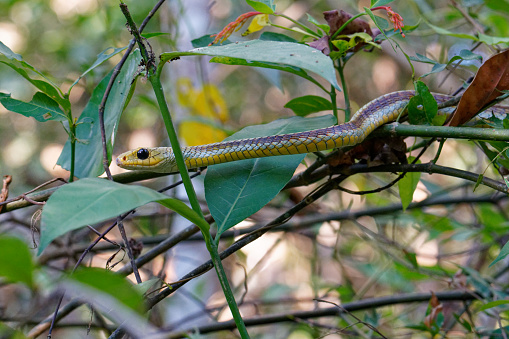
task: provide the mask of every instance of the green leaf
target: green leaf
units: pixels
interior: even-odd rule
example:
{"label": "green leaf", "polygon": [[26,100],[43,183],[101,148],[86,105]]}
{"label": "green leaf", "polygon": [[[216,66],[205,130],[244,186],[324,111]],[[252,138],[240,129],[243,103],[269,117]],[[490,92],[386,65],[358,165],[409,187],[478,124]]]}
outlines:
{"label": "green leaf", "polygon": [[455,33],[437,26],[430,24],[432,23],[426,22],[437,34],[450,36],[459,38],[472,40],[475,41],[479,41],[479,39],[475,36],[470,34],[462,33]]}
{"label": "green leaf", "polygon": [[142,205],[155,201],[173,210],[202,228],[208,228],[208,224],[186,205],[181,201],[169,198],[165,195],[145,187],[124,185],[103,179],[95,178],[87,178],[62,186],[50,197],[43,209],[41,221],[41,235],[39,249],[39,255],[51,241],[69,231],[77,229],[90,224],[94,224],[114,217]]}
{"label": "green leaf", "polygon": [[[218,231],[217,239],[225,231],[259,210],[275,197],[286,184],[306,154],[292,155],[245,160],[210,166],[205,177],[205,197],[211,213],[217,223]],[[279,120],[267,124],[247,127],[227,139],[231,140],[290,133],[326,127],[335,124],[335,118],[331,115],[314,118],[308,118],[294,117],[289,119]]]}
{"label": "green leaf", "polygon": [[16,53],[15,53],[8,47],[0,41],[0,53],[7,57],[10,60],[15,60],[22,61],[22,56]]}
{"label": "green leaf", "polygon": [[97,310],[122,327],[130,336],[142,338],[147,336],[147,333],[156,333],[156,329],[147,322],[144,315],[145,309],[142,296],[127,279],[112,272],[107,270],[95,268],[81,268],[64,279],[60,284],[60,288],[65,290],[67,295],[91,304]]}
{"label": "green leaf", "polygon": [[237,65],[263,68],[272,69],[283,71],[297,75],[303,78],[312,82],[317,82],[302,69],[297,67],[290,66],[286,66],[278,64],[273,63],[263,62],[250,61],[243,59],[227,57],[213,57],[210,61],[215,63],[219,63],[229,65]]}
{"label": "green leaf", "polygon": [[509,300],[495,300],[497,301],[492,301],[487,303],[483,305],[479,308],[479,311],[483,311],[491,308],[500,306],[501,305],[505,305],[509,304]]}
{"label": "green leaf", "polygon": [[[26,71],[26,68],[30,70],[35,71],[35,69],[27,63],[22,61],[13,60],[9,62],[1,61],[0,62],[10,67],[27,80],[33,85],[41,91],[57,102],[66,110],[70,110],[70,102],[67,98],[63,98],[60,91],[56,85],[49,81],[34,79],[32,79]],[[40,72],[36,71],[36,73],[40,75]]]}
{"label": "green leaf", "polygon": [[505,0],[484,0],[485,3],[487,7],[493,10],[500,12],[504,12],[507,14],[509,14],[509,1]]}
{"label": "green leaf", "polygon": [[36,92],[30,102],[25,102],[11,98],[11,94],[1,93],[0,91],[0,102],[7,110],[21,114],[27,117],[32,117],[41,122],[50,121],[48,120],[64,121],[68,119],[55,101],[45,94],[41,92]]}
{"label": "green leaf", "polygon": [[[412,201],[415,190],[420,179],[421,173],[419,172],[408,172],[402,179],[398,181],[399,194],[404,212]],[[409,157],[409,162],[413,161],[413,157]],[[420,163],[419,161],[416,163]]]}
{"label": "green leaf", "polygon": [[509,242],[507,242],[502,248],[499,254],[496,258],[489,266],[490,267],[494,265],[498,262],[503,259],[508,255],[509,255]]}
{"label": "green leaf", "polygon": [[490,36],[480,33],[479,34],[479,41],[480,41],[487,44],[492,46],[503,43],[509,43],[509,37],[496,37]]}
{"label": "green leaf", "polygon": [[[98,113],[100,104],[108,83],[111,76],[111,71],[95,88],[89,101],[78,120],[76,151],[75,176],[80,178],[97,176],[104,172],[103,161],[103,155]],[[107,141],[109,159],[111,160],[111,150],[113,146],[112,136],[115,135],[120,117],[123,111],[130,93],[130,89],[134,86],[133,79],[137,71],[141,57],[139,50],[135,50],[128,58],[116,80],[113,86],[106,104],[104,115],[105,130]],[[69,140],[68,140],[57,162],[60,165],[65,169],[70,170],[71,154],[71,145]]]}
{"label": "green leaf", "polygon": [[75,81],[70,87],[68,92],[79,82],[81,78],[82,78],[88,73],[109,59],[127,48],[128,47],[115,48],[109,47],[100,53],[97,57],[96,61],[83,73]]}
{"label": "green leaf", "polygon": [[437,114],[438,110],[438,105],[436,101],[426,85],[421,81],[415,81],[414,86],[415,87],[416,95],[409,100],[408,106],[408,110],[409,122],[416,125],[419,124],[425,124],[432,125]]}
{"label": "green leaf", "polygon": [[167,35],[171,36],[171,33],[165,32],[153,32],[149,33],[142,33],[141,36],[146,39],[149,39],[155,37]]}
{"label": "green leaf", "polygon": [[371,0],[371,6],[369,7],[373,7],[384,6],[390,3],[395,0],[381,0],[375,1],[377,0]]}
{"label": "green leaf", "polygon": [[321,29],[325,34],[329,34],[330,30],[330,26],[326,24],[322,24],[319,22],[313,17],[308,13],[307,12],[307,16],[308,22],[309,22],[319,28],[318,32],[319,34]]}
{"label": "green leaf", "polygon": [[211,46],[194,49],[186,52],[169,52],[161,54],[161,62],[165,62],[176,57],[195,55],[204,55],[244,59],[249,65],[253,65],[253,62],[266,63],[270,65],[278,64],[281,66],[292,66],[316,73],[331,83],[336,89],[340,89],[336,78],[334,66],[332,60],[314,48],[301,44],[285,42],[254,40],[235,43],[221,46]]}
{"label": "green leaf", "polygon": [[246,0],[246,3],[254,9],[259,12],[266,14],[273,14],[275,10],[275,5],[273,0]]}
{"label": "green leaf", "polygon": [[287,35],[279,33],[271,32],[264,32],[260,35],[259,39],[265,41],[275,41],[286,42],[297,43],[299,42],[295,39]]}
{"label": "green leaf", "polygon": [[311,113],[328,110],[332,110],[332,103],[328,100],[322,97],[318,96],[310,95],[300,97],[296,98],[289,101],[284,107],[292,109],[296,115],[301,116],[305,116]]}
{"label": "green leaf", "polygon": [[137,292],[135,288],[126,278],[105,269],[81,267],[66,278],[86,285],[115,298],[123,304],[141,314],[144,310],[142,294]]}
{"label": "green leaf", "polygon": [[34,266],[30,252],[27,245],[21,240],[17,238],[11,237],[0,236],[0,256],[3,260],[0,260],[0,276],[4,278],[9,282],[22,282],[31,288],[33,285],[33,277],[32,277]]}

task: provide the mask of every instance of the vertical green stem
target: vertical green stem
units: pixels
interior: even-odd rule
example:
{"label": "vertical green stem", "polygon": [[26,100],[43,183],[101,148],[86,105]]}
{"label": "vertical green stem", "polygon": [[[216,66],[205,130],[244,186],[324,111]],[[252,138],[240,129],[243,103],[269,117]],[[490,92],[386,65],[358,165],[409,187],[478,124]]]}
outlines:
{"label": "vertical green stem", "polygon": [[69,115],[70,117],[69,126],[71,151],[71,153],[70,176],[68,181],[73,183],[74,178],[75,168],[75,164],[76,142],[76,125],[74,121],[72,120],[72,116],[70,112]]}
{"label": "vertical green stem", "polygon": [[342,61],[338,60],[338,64],[336,68],[337,68],[339,76],[341,81],[342,87],[345,103],[345,122],[349,121],[351,117],[351,109],[349,97],[348,90],[346,83],[346,82],[343,71],[344,65],[340,62]]}
{"label": "vertical green stem", "polygon": [[[186,167],[182,152],[178,140],[177,136],[165,98],[160,79],[162,65],[159,66],[156,73],[149,76],[150,81],[157,99],[170,140],[177,165],[192,208],[203,218],[202,212]],[[207,248],[210,254],[224,294],[240,334],[243,339],[248,339],[249,335],[242,318],[231,289],[219,255],[217,247],[212,238],[209,230],[200,228],[205,240]]]}
{"label": "vertical green stem", "polygon": [[178,140],[177,136],[166,101],[160,80],[158,74],[149,76],[149,79],[151,83],[158,102],[163,119],[173,150],[182,180],[192,208],[195,212],[203,218],[203,214],[200,207],[198,200],[189,176],[188,172]]}

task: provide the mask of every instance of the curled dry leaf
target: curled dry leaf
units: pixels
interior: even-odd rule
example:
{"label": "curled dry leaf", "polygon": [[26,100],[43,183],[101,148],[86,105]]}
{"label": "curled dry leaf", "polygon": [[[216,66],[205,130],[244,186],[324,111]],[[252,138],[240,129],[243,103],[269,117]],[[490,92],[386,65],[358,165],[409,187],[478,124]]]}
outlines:
{"label": "curled dry leaf", "polygon": [[466,90],[459,103],[457,109],[453,115],[448,125],[451,126],[457,126],[463,124],[468,121],[478,113],[486,105],[501,95],[503,90],[509,90],[509,49],[493,56],[484,63],[479,69],[474,79],[470,85]]}
{"label": "curled dry leaf", "polygon": [[[3,181],[3,186],[0,192],[0,202],[3,202],[7,200],[9,192],[9,186],[12,181],[12,176],[8,175],[5,175]],[[4,205],[0,205],[0,213],[2,210]]]}
{"label": "curled dry leaf", "polygon": [[430,304],[431,310],[429,314],[425,317],[424,321],[424,325],[428,327],[429,328],[431,328],[433,324],[434,324],[439,313],[441,313],[443,309],[443,306],[439,301],[436,295],[432,291],[432,296],[430,300]]}

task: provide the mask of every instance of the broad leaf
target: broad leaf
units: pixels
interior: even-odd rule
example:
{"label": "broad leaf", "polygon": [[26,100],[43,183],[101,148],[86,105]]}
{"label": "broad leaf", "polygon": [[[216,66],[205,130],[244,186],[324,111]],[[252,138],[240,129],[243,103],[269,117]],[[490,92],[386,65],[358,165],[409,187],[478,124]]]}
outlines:
{"label": "broad leaf", "polygon": [[129,283],[127,279],[104,269],[92,268],[81,268],[73,274],[64,279],[60,284],[60,288],[65,289],[66,294],[90,304],[96,309],[120,326],[133,337],[147,337],[147,333],[155,333],[155,328],[149,324],[143,315],[144,309],[142,295]]}
{"label": "broad leaf", "polygon": [[51,196],[44,207],[41,220],[41,235],[39,249],[39,255],[52,240],[70,231],[80,228],[86,225],[98,223],[109,219],[142,205],[156,201],[169,208],[201,227],[208,228],[208,224],[186,205],[181,201],[169,198],[165,195],[145,187],[124,185],[103,179],[95,178],[87,178],[62,186]]}
{"label": "broad leaf", "polygon": [[[75,176],[79,178],[98,176],[104,172],[103,161],[103,155],[98,113],[100,104],[111,75],[111,73],[104,78],[94,90],[89,101],[78,120],[76,151]],[[111,91],[105,107],[104,116],[105,131],[107,140],[108,154],[111,162],[111,151],[113,144],[112,136],[116,134],[119,119],[128,99],[131,87],[133,84],[133,79],[137,71],[141,56],[137,49],[130,55],[115,82]],[[71,153],[71,145],[69,139],[56,163],[68,170],[70,169]]]}
{"label": "broad leaf", "polygon": [[[250,41],[234,43],[221,46],[211,46],[198,48],[185,52],[170,52],[161,54],[161,62],[165,62],[177,57],[192,55],[204,55],[242,59],[246,60],[247,64],[252,65],[251,62],[255,62],[273,64],[278,64],[281,66],[291,66],[296,67],[313,72],[321,76],[331,83],[335,88],[339,90],[339,86],[335,74],[335,70],[331,59],[315,49],[306,45],[287,42],[254,40]],[[260,63],[256,65],[260,67]]]}
{"label": "broad leaf", "polygon": [[7,110],[21,114],[27,117],[32,117],[41,122],[52,120],[61,121],[67,120],[66,116],[59,107],[59,105],[55,101],[45,94],[37,91],[30,102],[25,102],[11,98],[10,94],[0,93],[0,102]]}
{"label": "broad leaf", "polygon": [[[205,194],[207,203],[211,213],[217,223],[218,231],[217,239],[225,231],[259,210],[275,197],[291,178],[296,168],[305,156],[305,154],[281,156],[245,160],[210,166],[205,177]],[[278,120],[268,124],[246,127],[226,140],[231,140],[297,132],[326,127],[333,125],[336,121],[332,115],[313,118],[296,117],[282,120]]]}
{"label": "broad leaf", "polygon": [[0,276],[9,282],[21,282],[32,288],[33,279],[32,276],[34,266],[28,246],[21,240],[17,238],[0,236],[0,256],[3,260],[0,260]]}
{"label": "broad leaf", "polygon": [[311,113],[313,113],[328,110],[332,110],[332,103],[328,100],[322,97],[311,95],[308,95],[296,98],[289,101],[284,107],[292,109],[296,115],[301,116],[305,116]]}

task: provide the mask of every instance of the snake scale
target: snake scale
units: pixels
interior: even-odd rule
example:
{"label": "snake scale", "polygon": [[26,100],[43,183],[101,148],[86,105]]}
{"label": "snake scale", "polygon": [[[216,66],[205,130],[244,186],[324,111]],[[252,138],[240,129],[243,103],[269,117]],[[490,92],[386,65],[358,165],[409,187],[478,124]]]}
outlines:
{"label": "snake scale", "polygon": [[[355,113],[350,121],[344,124],[302,132],[220,142],[211,144],[181,148],[188,169],[233,161],[272,156],[307,153],[326,150],[346,146],[352,146],[360,143],[374,130],[384,124],[394,121],[405,109],[411,97],[415,95],[415,91],[398,91],[381,96],[366,104]],[[143,170],[166,173],[177,172],[178,170],[171,147],[160,147],[146,148],[142,147],[123,153],[117,157],[116,162],[119,167],[131,170]],[[505,114],[509,112],[509,107],[493,106],[489,110],[494,113]],[[438,104],[442,103],[452,98],[451,96],[432,93]]]}

